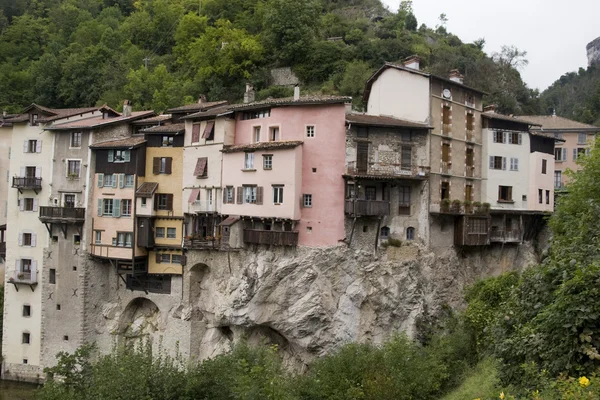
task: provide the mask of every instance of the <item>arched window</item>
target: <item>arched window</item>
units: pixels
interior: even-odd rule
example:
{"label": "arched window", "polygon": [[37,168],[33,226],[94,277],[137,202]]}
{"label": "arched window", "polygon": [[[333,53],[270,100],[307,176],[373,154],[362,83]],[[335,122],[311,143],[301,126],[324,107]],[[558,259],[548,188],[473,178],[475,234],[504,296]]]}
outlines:
{"label": "arched window", "polygon": [[389,238],[390,230],[390,228],[386,226],[385,226],[380,229],[380,238],[385,240]]}
{"label": "arched window", "polygon": [[406,231],[406,239],[409,240],[414,240],[415,232],[415,228],[413,227],[408,227]]}

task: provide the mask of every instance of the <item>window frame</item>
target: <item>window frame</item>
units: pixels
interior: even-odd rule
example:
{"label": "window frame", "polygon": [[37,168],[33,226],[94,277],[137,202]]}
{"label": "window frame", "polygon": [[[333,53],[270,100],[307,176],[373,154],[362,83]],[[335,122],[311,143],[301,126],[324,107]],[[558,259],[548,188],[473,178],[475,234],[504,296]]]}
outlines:
{"label": "window frame", "polygon": [[[69,148],[72,149],[76,149],[81,148],[82,140],[82,132],[80,131],[72,131],[70,134]],[[78,144],[78,145],[75,144],[79,143]]]}
{"label": "window frame", "polygon": [[28,139],[27,142],[27,153],[37,153],[37,146],[38,140],[36,139]]}
{"label": "window frame", "polygon": [[177,229],[174,227],[167,227],[166,230],[166,238],[169,239],[176,239],[177,237]]}
{"label": "window frame", "polygon": [[[498,188],[498,202],[510,203],[514,201],[512,197],[512,186],[499,185]],[[504,193],[507,196],[503,196]]]}
{"label": "window frame", "polygon": [[244,185],[242,186],[243,194],[243,204],[256,204],[257,202],[257,195],[258,187],[255,185]]}
{"label": "window frame", "polygon": [[284,185],[272,185],[273,203],[275,205],[280,205],[284,203]]}
{"label": "window frame", "polygon": [[316,126],[314,125],[306,125],[305,129],[306,137],[309,138],[314,138],[316,134]]}
{"label": "window frame", "polygon": [[306,208],[312,208],[313,206],[313,195],[309,193],[305,194],[303,194],[303,207]]}
{"label": "window frame", "polygon": [[253,152],[245,152],[244,159],[244,170],[254,170],[254,162],[255,156],[254,158],[255,153]]}
{"label": "window frame", "polygon": [[155,230],[155,238],[165,238],[166,236],[166,227],[156,227]]}
{"label": "window frame", "polygon": [[[114,206],[114,199],[108,199],[104,198],[106,199],[102,199],[102,216],[104,217],[113,216]],[[108,207],[110,208],[110,213],[106,212]]]}
{"label": "window frame", "polygon": [[[66,175],[67,177],[80,178],[81,176],[82,159],[67,159],[65,160],[66,168]],[[76,166],[78,167],[72,170],[76,172],[72,172],[71,165]]]}
{"label": "window frame", "polygon": [[132,214],[132,200],[130,199],[121,199],[121,216],[124,217],[130,217]]}
{"label": "window frame", "polygon": [[271,154],[263,154],[263,169],[266,170],[272,170],[273,168],[273,155]]}

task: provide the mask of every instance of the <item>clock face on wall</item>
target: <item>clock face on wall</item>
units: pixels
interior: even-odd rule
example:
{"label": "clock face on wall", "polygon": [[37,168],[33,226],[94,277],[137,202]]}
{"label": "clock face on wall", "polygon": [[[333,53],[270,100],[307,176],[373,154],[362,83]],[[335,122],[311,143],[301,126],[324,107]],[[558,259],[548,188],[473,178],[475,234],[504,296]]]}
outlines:
{"label": "clock face on wall", "polygon": [[442,93],[443,97],[449,99],[451,98],[451,91],[448,89],[444,89]]}

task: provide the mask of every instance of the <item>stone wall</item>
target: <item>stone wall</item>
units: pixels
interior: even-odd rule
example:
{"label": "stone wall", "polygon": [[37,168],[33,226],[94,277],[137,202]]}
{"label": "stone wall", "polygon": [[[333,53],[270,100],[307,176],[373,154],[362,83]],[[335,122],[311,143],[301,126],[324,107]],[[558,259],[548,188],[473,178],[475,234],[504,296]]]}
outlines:
{"label": "stone wall", "polygon": [[600,63],[600,37],[598,38],[597,38],[591,42],[586,46],[588,62],[588,66],[591,66],[592,64],[596,64]]}

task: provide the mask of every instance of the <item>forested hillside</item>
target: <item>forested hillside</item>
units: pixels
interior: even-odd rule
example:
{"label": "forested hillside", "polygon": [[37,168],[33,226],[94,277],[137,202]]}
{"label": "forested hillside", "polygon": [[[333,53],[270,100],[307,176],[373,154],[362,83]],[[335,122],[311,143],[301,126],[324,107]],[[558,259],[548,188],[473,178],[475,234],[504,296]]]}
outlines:
{"label": "forested hillside", "polygon": [[587,70],[582,68],[577,72],[571,72],[564,75],[543,92],[540,98],[542,111],[545,113],[551,113],[554,108],[558,115],[577,120],[581,122],[597,125],[600,125],[600,66],[596,65],[588,68]]}
{"label": "forested hillside", "polygon": [[302,81],[304,91],[355,96],[355,106],[360,107],[360,98],[366,78],[385,61],[397,62],[412,54],[422,56],[425,70],[444,75],[455,67],[466,75],[465,83],[490,93],[487,102],[497,102],[503,112],[529,114],[538,112],[537,93],[528,89],[515,68],[523,61],[523,54],[510,46],[492,57],[483,53],[484,39],[467,45],[445,29],[446,18],[441,14],[439,27],[420,26],[409,1],[403,1],[397,13],[386,10],[379,0],[29,0],[0,0],[0,109],[16,111],[33,102],[53,107],[80,107],[107,103],[116,108],[124,98],[132,100],[135,108],[161,110],[195,101],[202,92],[211,100],[222,99],[233,101],[241,99],[245,83],[251,82],[262,97],[285,94],[281,88],[268,88],[269,70],[274,67],[290,66]]}

